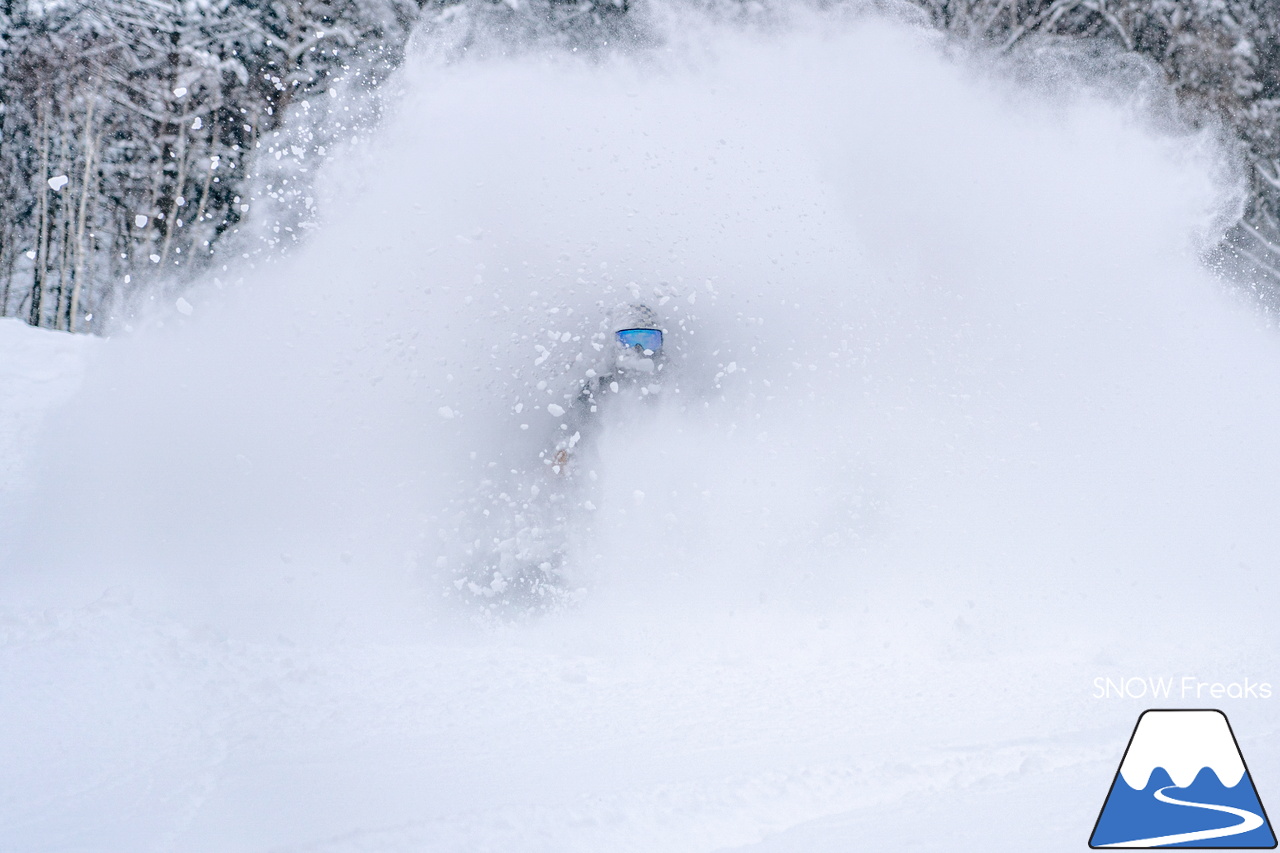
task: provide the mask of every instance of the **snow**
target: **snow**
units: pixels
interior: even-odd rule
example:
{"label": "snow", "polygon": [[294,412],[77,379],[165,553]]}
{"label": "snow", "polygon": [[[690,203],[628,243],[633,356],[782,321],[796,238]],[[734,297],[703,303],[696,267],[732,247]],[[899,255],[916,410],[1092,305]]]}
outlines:
{"label": "snow", "polygon": [[1119,771],[1126,783],[1137,791],[1145,789],[1150,776],[1156,767],[1164,767],[1176,787],[1189,787],[1203,768],[1211,768],[1225,787],[1235,787],[1245,774],[1245,767],[1225,717],[1221,712],[1210,710],[1187,710],[1183,711],[1149,711],[1141,718]]}
{"label": "snow", "polygon": [[29,463],[27,449],[36,439],[47,411],[73,395],[82,373],[82,361],[85,349],[93,349],[98,342],[88,338],[48,334],[30,327],[15,318],[0,318],[0,496],[11,496],[20,491],[28,476]]}
{"label": "snow", "polygon": [[[410,57],[377,137],[329,162],[316,195],[323,228],[301,254],[187,293],[200,310],[176,323],[165,299],[161,316],[103,342],[0,322],[0,730],[0,849],[86,853],[305,851],[1081,850],[1143,704],[1092,698],[1093,678],[1180,672],[1207,680],[1276,679],[1280,351],[1273,331],[1197,262],[1197,252],[1237,195],[1209,137],[1160,135],[1122,92],[1002,76],[949,58],[920,33],[873,21],[823,19],[753,34],[711,24],[634,63],[516,58],[439,67],[425,51]],[[522,416],[512,400],[561,399],[601,357],[592,344],[603,309],[634,296],[664,303],[672,366],[652,407],[616,408],[606,417],[586,476],[559,480],[539,459],[564,434],[555,419]],[[463,594],[468,547],[537,534],[512,506],[569,505],[560,534],[569,603],[557,610],[494,619]],[[1263,796],[1280,775],[1273,704],[1235,699],[1227,709]],[[505,578],[469,578],[496,591]]]}

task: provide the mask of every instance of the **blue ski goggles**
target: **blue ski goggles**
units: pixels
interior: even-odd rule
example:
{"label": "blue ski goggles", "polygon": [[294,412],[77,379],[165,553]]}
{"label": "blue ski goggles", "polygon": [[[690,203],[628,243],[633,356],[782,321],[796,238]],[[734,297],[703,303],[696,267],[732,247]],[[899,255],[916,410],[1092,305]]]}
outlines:
{"label": "blue ski goggles", "polygon": [[627,349],[632,349],[638,346],[643,350],[656,353],[661,349],[663,342],[663,333],[658,329],[638,328],[634,329],[625,329],[616,332],[616,338],[619,344]]}

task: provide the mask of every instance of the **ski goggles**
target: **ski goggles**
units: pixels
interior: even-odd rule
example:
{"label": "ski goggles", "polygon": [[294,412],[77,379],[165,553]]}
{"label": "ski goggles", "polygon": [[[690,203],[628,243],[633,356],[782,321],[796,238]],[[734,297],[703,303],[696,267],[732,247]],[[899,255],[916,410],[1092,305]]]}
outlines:
{"label": "ski goggles", "polygon": [[616,332],[616,338],[619,344],[627,349],[632,349],[638,346],[644,351],[657,352],[661,349],[663,342],[663,334],[660,330],[654,329],[636,328],[638,329],[625,329]]}

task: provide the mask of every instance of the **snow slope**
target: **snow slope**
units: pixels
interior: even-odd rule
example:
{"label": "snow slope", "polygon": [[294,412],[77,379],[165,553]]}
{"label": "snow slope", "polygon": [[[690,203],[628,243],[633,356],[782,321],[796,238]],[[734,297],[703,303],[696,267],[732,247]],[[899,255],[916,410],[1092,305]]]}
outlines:
{"label": "snow slope", "polygon": [[[756,32],[657,5],[650,14],[683,36],[660,49],[593,62],[542,52],[439,66],[426,48],[399,75],[388,121],[374,139],[334,155],[317,189],[326,220],[305,253],[266,268],[233,270],[187,296],[194,313],[161,312],[144,330],[94,346],[7,325],[1,396],[22,410],[3,440],[5,523],[0,589],[0,848],[30,851],[198,851],[1079,849],[1086,841],[1141,702],[1092,699],[1093,677],[1173,672],[1218,680],[1274,673],[1280,353],[1274,335],[1195,258],[1238,196],[1209,136],[1172,134],[1146,118],[1148,89],[1083,86],[1065,64],[1015,83],[899,24],[839,17],[794,19]],[[660,410],[604,425],[590,509],[575,508],[564,539],[577,606],[510,624],[489,622],[454,593],[471,538],[489,535],[493,492],[549,487],[537,455],[557,437],[547,407],[574,385],[603,309],[632,296],[662,304],[680,366]],[[1265,800],[1276,767],[1272,705],[1259,699],[1227,708]]]}
{"label": "snow slope", "polygon": [[46,335],[14,318],[0,318],[0,455],[0,493],[12,494],[24,484],[25,474],[22,462],[25,453],[37,439],[39,426],[46,410],[62,402],[74,393],[82,366],[83,351],[95,345],[89,338]]}

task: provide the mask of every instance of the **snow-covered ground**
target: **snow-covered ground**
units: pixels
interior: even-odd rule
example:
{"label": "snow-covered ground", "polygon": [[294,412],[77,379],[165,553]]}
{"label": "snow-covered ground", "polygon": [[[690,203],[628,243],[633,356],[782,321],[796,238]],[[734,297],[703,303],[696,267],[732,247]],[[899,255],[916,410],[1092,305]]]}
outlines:
{"label": "snow-covered ground", "polygon": [[[1280,553],[1280,340],[1195,257],[1234,202],[1230,171],[1209,138],[1162,131],[1138,87],[1110,93],[1058,77],[997,74],[897,25],[830,18],[753,33],[677,20],[686,40],[630,60],[534,56],[434,65],[425,49],[404,68],[386,126],[330,161],[317,189],[326,220],[304,253],[267,269],[232,271],[187,296],[194,312],[164,311],[138,332],[95,342],[0,322],[0,561],[0,849],[20,851],[592,851],[1081,850],[1139,711],[1150,706],[1205,707],[1202,699],[1095,699],[1094,678],[1156,675],[1280,684],[1275,614]],[[515,622],[492,621],[458,592],[472,538],[503,529],[492,494],[562,488],[537,460],[558,434],[550,406],[581,377],[602,311],[630,297],[654,303],[668,321],[677,363],[658,409],[605,424],[593,470],[562,534],[577,605]],[[1264,802],[1280,788],[1275,701],[1222,698]]]}
{"label": "snow-covered ground", "polygon": [[73,394],[87,354],[94,346],[94,341],[69,336],[47,335],[13,318],[0,318],[0,493],[13,494],[22,488],[26,479],[24,459],[31,445],[37,441],[43,412],[63,402]]}

